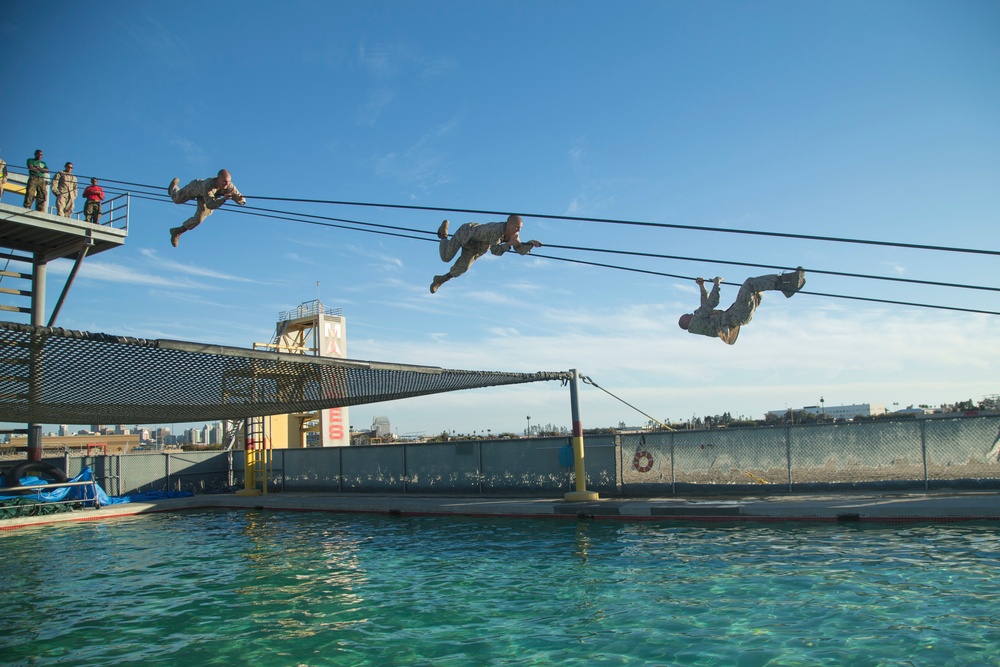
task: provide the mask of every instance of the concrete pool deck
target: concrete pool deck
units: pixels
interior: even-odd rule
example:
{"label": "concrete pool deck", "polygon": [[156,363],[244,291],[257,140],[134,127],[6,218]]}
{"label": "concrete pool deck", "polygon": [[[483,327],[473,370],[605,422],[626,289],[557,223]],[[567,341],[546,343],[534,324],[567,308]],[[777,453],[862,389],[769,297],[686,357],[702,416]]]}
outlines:
{"label": "concrete pool deck", "polygon": [[21,517],[0,520],[0,531],[75,521],[106,520],[152,513],[213,509],[381,514],[407,516],[524,517],[534,518],[612,520],[622,521],[771,522],[800,521],[898,523],[981,521],[1000,521],[1000,492],[972,491],[938,491],[922,493],[841,493],[715,498],[611,498],[592,501],[568,502],[559,497],[532,498],[527,497],[433,496],[407,495],[311,493],[275,493],[258,496],[240,496],[233,494],[205,494],[188,497],[119,504],[42,516]]}

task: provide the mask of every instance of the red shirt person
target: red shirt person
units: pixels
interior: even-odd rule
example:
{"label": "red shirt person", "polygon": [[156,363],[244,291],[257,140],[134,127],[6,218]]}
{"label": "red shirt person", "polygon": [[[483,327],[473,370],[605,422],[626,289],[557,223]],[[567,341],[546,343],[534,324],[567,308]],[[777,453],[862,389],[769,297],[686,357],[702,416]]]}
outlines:
{"label": "red shirt person", "polygon": [[103,189],[97,185],[99,179],[95,178],[91,178],[91,185],[84,190],[83,196],[86,201],[84,209],[84,215],[86,220],[94,224],[99,224],[99,220],[101,213],[101,203],[105,197]]}

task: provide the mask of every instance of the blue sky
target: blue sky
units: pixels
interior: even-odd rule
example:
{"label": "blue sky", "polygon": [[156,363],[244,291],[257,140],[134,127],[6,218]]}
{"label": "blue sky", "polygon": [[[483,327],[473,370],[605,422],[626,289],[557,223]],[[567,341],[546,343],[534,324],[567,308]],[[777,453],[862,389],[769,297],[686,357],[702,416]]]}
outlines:
{"label": "blue sky", "polygon": [[[251,205],[425,230],[428,240],[441,221],[500,220],[501,216],[254,200],[281,197],[523,213],[526,237],[557,245],[659,253],[714,261],[673,261],[542,248],[538,253],[689,276],[724,276],[723,304],[728,306],[743,278],[770,270],[721,264],[726,261],[1000,287],[997,256],[533,218],[530,213],[642,221],[1000,250],[1000,4],[993,2],[439,2],[415,2],[128,2],[20,3],[4,10],[4,112],[0,156],[19,168],[37,147],[54,168],[72,159],[79,175],[166,187],[171,178],[206,178],[225,166]],[[427,289],[433,275],[445,272],[434,243],[249,216],[230,203],[171,249],[167,232],[190,212],[168,202],[135,199],[126,246],[88,259],[56,324],[66,328],[247,347],[271,339],[277,314],[316,297],[345,313],[350,358],[483,370],[552,371],[574,368],[659,420],[723,413],[760,417],[768,410],[826,403],[936,404],[998,393],[997,316],[801,295],[789,299],[770,293],[734,347],[679,330],[676,317],[698,305],[694,282],[527,256],[487,257],[432,296]],[[555,382],[351,407],[350,422],[357,429],[385,414],[399,433],[523,429],[527,422],[570,426],[569,392]],[[998,292],[925,286],[816,274],[809,276],[806,290],[1000,312]],[[643,423],[646,418],[591,386],[580,389],[584,427]],[[51,264],[48,303],[54,304],[70,262]]]}

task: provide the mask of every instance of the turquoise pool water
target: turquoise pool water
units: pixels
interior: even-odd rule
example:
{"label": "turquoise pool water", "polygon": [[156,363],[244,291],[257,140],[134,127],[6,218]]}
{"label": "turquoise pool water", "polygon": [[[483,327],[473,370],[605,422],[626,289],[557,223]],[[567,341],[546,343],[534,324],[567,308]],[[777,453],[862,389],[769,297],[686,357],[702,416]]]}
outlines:
{"label": "turquoise pool water", "polygon": [[212,511],[61,525],[1,533],[3,605],[0,617],[0,665],[252,665],[258,667],[348,665],[714,665],[727,666],[908,665],[949,666],[1000,665],[1000,527],[975,524],[888,526],[805,524],[683,524],[385,517],[357,515]]}

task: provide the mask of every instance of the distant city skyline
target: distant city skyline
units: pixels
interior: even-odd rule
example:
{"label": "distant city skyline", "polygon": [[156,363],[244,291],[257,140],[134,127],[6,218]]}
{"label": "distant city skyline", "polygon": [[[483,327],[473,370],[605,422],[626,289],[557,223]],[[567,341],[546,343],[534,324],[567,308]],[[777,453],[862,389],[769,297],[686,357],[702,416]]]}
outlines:
{"label": "distant city skyline", "polygon": [[[926,406],[927,412],[949,407],[971,400],[976,404],[986,401],[994,411],[1000,407],[1000,394],[990,394],[977,399],[959,399],[944,403],[934,404],[924,403],[901,406],[897,403],[888,406],[878,403],[852,403],[833,405],[825,402],[821,405],[787,406],[767,411],[760,415],[748,415],[728,410],[721,410],[716,412],[702,411],[691,416],[667,421],[668,423],[683,424],[688,423],[694,418],[716,417],[728,413],[736,419],[763,421],[770,415],[791,411],[815,414],[825,413],[832,417],[845,417],[841,413],[848,407],[869,406],[877,409],[870,414],[888,414],[912,412],[915,407]],[[520,430],[497,430],[490,428],[476,428],[465,430],[444,428],[417,433],[413,432],[400,433],[398,427],[392,426],[391,433],[402,438],[409,436],[434,437],[444,432],[454,432],[468,435],[490,433],[497,435],[508,433],[527,435],[544,432],[558,432],[566,434],[571,433],[571,424],[546,423],[533,425],[526,416],[526,426]],[[138,428],[152,432],[161,429],[173,435],[172,430],[180,427],[180,433],[185,434],[191,431],[202,431],[207,428],[218,427],[220,434],[224,425],[220,421],[196,426],[181,424],[139,424]],[[623,422],[626,428],[650,428],[648,417],[605,424],[587,424],[587,429],[618,428]],[[363,428],[351,425],[351,433],[359,433],[377,430],[376,419],[387,418],[391,423],[391,416],[373,415],[373,422],[369,427]],[[64,434],[49,430],[53,425],[43,426],[43,434],[50,437]],[[83,425],[58,425],[59,429],[66,427]]]}

